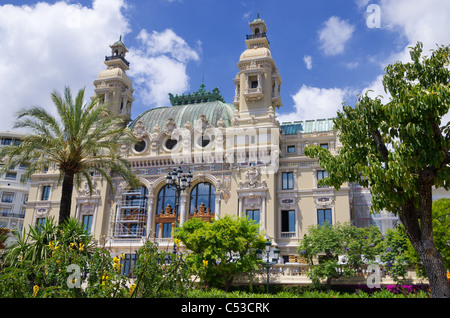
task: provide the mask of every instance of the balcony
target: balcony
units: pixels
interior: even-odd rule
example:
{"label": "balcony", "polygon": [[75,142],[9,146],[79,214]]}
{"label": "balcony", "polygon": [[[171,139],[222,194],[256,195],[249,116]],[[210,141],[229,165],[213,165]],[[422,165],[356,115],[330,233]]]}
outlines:
{"label": "balcony", "polygon": [[11,218],[15,218],[24,219],[25,215],[25,212],[15,213],[9,212],[11,211],[4,210],[2,211],[0,211],[0,216],[5,217]]}
{"label": "balcony", "polygon": [[246,35],[246,39],[248,40],[252,39],[267,38],[266,32],[262,32],[264,33],[260,33],[254,34]]}
{"label": "balcony", "polygon": [[105,61],[108,61],[120,59],[121,60],[129,67],[130,63],[123,57],[121,56],[116,55],[112,56],[105,56]]}
{"label": "balcony", "polygon": [[255,101],[260,100],[262,99],[264,95],[262,91],[262,87],[258,87],[254,88],[249,88],[245,89],[244,94],[245,99],[248,101]]}

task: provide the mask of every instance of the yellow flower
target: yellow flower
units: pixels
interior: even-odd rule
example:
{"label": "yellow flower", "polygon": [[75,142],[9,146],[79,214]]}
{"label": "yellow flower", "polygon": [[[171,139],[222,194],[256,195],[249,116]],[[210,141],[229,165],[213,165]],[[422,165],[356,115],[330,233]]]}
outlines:
{"label": "yellow flower", "polygon": [[83,243],[79,243],[79,251],[84,251],[84,244]]}
{"label": "yellow flower", "polygon": [[180,244],[181,240],[176,238],[174,240],[175,245],[178,247]]}
{"label": "yellow flower", "polygon": [[123,252],[120,256],[121,259],[125,259],[125,255]]}
{"label": "yellow flower", "polygon": [[36,296],[39,290],[39,286],[38,285],[34,285],[33,290],[33,297],[37,297]]}
{"label": "yellow flower", "polygon": [[102,285],[105,285],[106,281],[106,279],[107,281],[109,277],[107,275],[103,275],[102,278]]}
{"label": "yellow flower", "polygon": [[203,260],[203,266],[206,267],[208,266],[208,261],[207,260]]}
{"label": "yellow flower", "polygon": [[447,279],[450,280],[450,272],[447,272]]}
{"label": "yellow flower", "polygon": [[132,284],[131,286],[130,284],[129,291],[130,296],[134,291],[136,287],[136,284]]}

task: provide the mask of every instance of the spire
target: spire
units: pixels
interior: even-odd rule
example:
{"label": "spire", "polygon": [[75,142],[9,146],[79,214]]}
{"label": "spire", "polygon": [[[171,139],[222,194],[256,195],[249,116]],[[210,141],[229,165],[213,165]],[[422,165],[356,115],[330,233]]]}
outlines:
{"label": "spire", "polygon": [[112,66],[117,67],[119,67],[124,70],[128,70],[129,68],[130,63],[125,59],[126,54],[128,50],[122,40],[122,35],[120,35],[119,40],[114,43],[115,44],[110,45],[111,51],[111,55],[105,57],[105,63],[108,67]]}

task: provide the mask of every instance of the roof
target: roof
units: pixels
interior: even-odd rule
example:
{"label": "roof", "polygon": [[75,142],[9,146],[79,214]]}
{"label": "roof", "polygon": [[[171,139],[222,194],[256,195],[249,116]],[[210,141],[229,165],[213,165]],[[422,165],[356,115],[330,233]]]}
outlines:
{"label": "roof", "polygon": [[151,132],[157,124],[162,129],[166,124],[171,117],[175,122],[178,128],[182,128],[189,121],[193,126],[201,115],[205,115],[211,125],[217,128],[217,121],[222,118],[226,127],[231,126],[231,120],[236,110],[235,106],[221,101],[213,101],[211,102],[206,102],[194,104],[180,105],[165,107],[154,108],[146,111],[139,115],[130,125],[130,129],[133,129],[134,125],[139,121],[143,123],[147,131]]}
{"label": "roof", "polygon": [[193,126],[200,117],[204,115],[212,126],[217,127],[217,123],[219,119],[223,119],[225,128],[229,126],[236,110],[234,105],[226,103],[220,93],[219,89],[215,88],[212,92],[205,91],[203,82],[199,90],[193,93],[178,95],[168,94],[172,105],[171,107],[159,107],[148,110],[138,116],[130,125],[130,129],[133,129],[135,124],[140,120],[144,125],[146,130],[151,132],[156,125],[163,129],[169,119],[173,119],[178,128],[182,128],[188,122]]}
{"label": "roof", "polygon": [[323,119],[311,120],[290,122],[286,122],[281,124],[281,129],[285,135],[295,135],[299,130],[301,134],[302,133],[325,132],[332,130],[334,127],[333,118]]}

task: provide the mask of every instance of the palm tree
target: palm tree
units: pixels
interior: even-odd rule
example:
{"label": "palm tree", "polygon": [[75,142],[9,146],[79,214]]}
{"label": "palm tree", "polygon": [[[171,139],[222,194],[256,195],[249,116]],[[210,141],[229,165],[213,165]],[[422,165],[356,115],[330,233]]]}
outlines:
{"label": "palm tree", "polygon": [[50,95],[56,108],[57,116],[51,114],[41,107],[36,106],[20,111],[14,128],[24,128],[31,131],[23,139],[20,144],[7,146],[0,150],[0,157],[4,159],[2,173],[21,164],[27,164],[28,167],[23,176],[23,180],[28,180],[35,172],[43,170],[53,164],[59,169],[59,185],[62,179],[62,190],[58,223],[60,224],[69,219],[72,198],[73,186],[80,187],[82,179],[86,180],[92,194],[92,183],[91,172],[99,172],[112,187],[112,173],[116,173],[124,179],[133,187],[138,187],[138,178],[131,170],[129,164],[120,154],[121,145],[133,143],[137,141],[120,116],[109,114],[108,105],[100,102],[98,98],[93,98],[88,104],[84,103],[84,89],[80,90],[74,100],[70,90],[67,86],[64,91],[64,96],[55,91]]}

